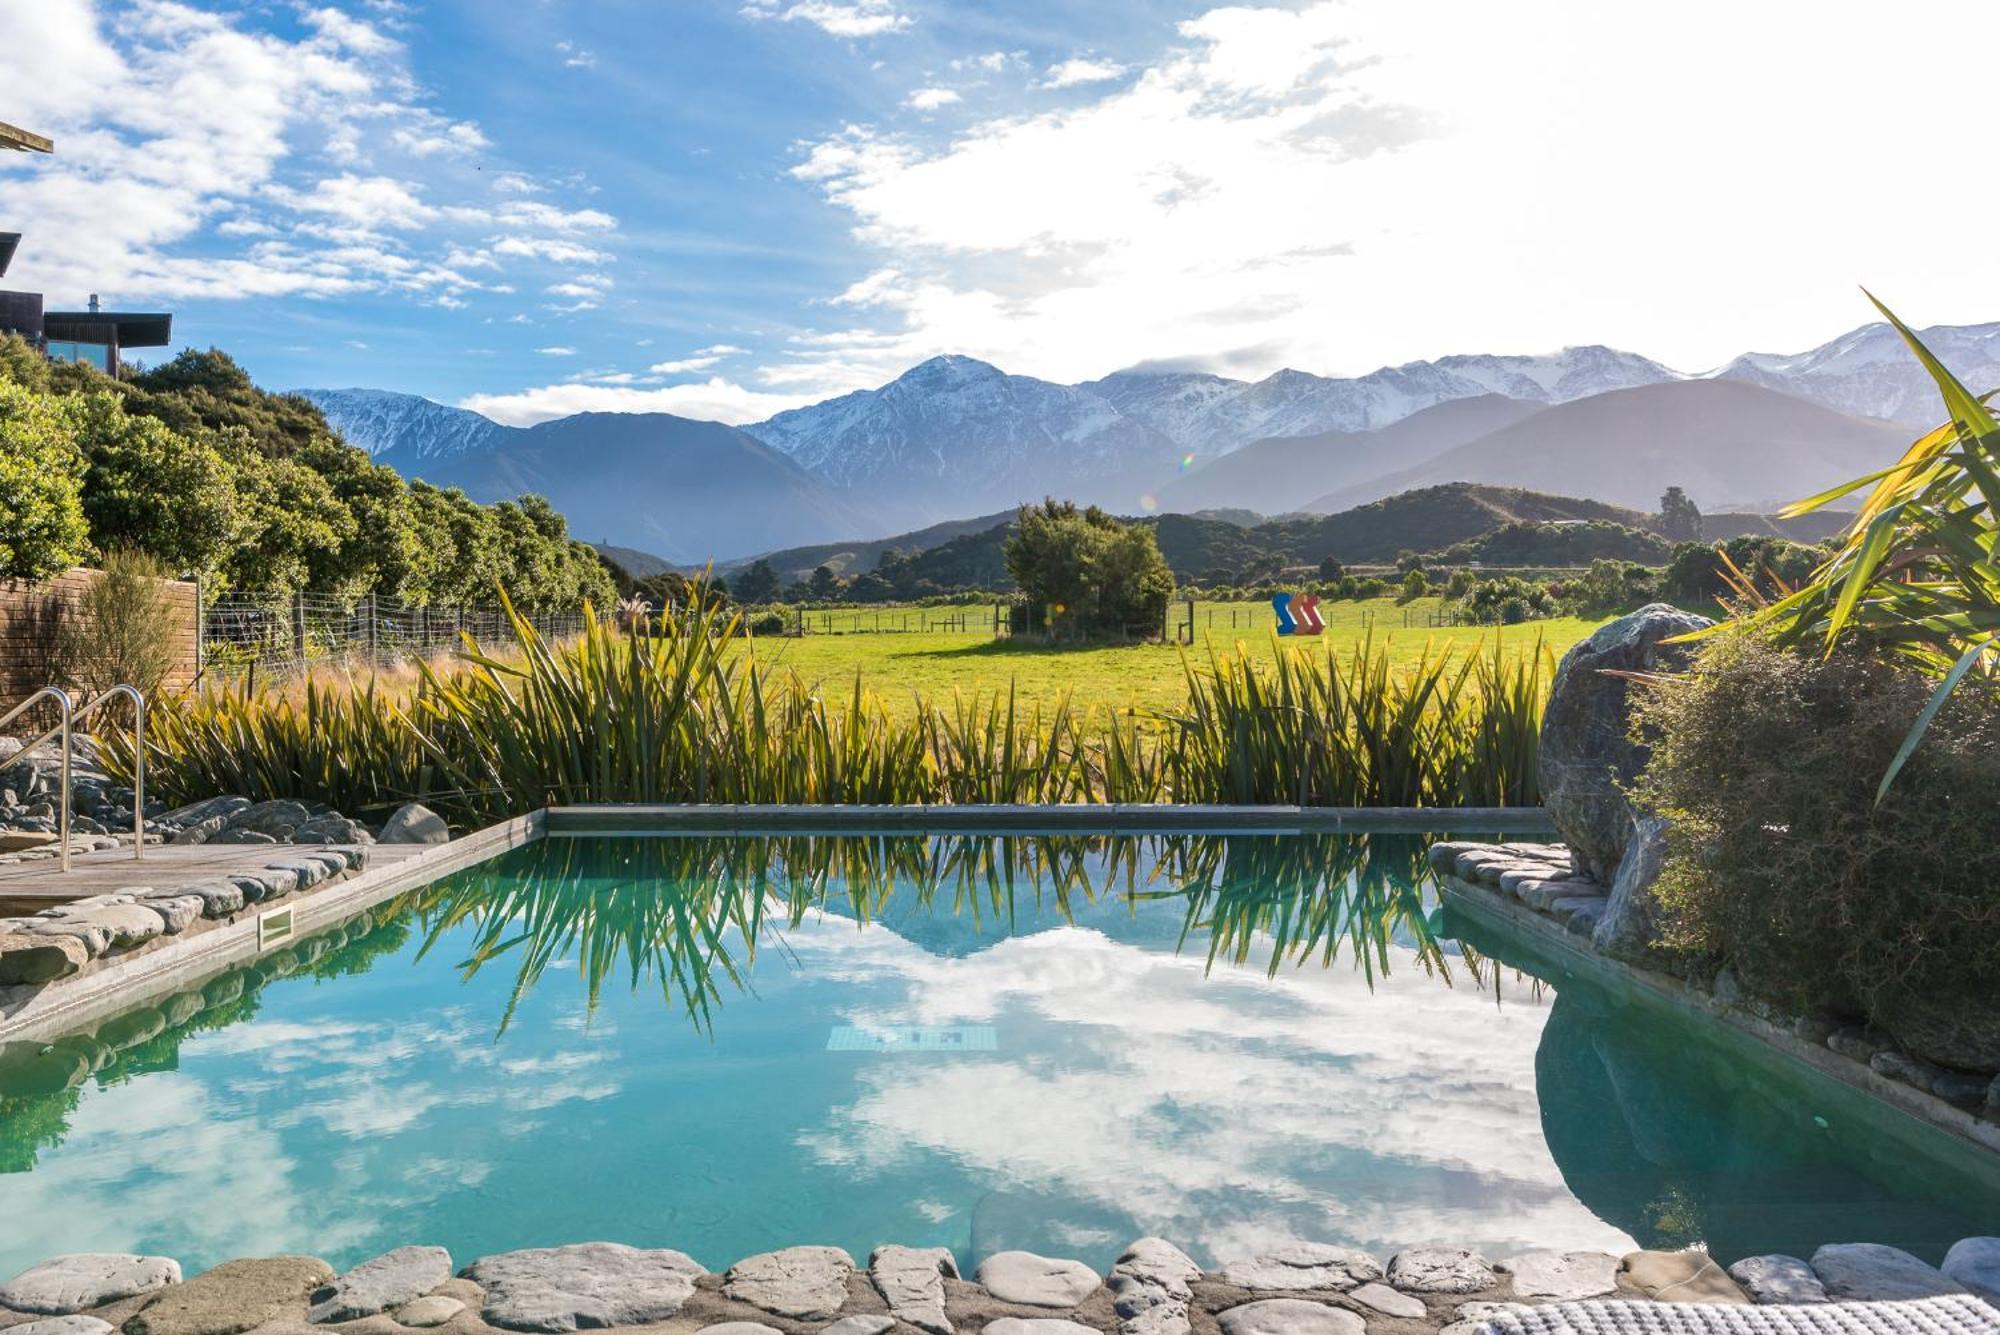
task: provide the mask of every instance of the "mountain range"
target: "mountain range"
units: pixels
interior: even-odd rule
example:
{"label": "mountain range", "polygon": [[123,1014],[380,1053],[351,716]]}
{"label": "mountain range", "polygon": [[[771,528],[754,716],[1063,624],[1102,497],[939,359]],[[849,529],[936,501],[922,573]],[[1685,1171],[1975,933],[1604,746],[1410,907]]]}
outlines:
{"label": "mountain range", "polygon": [[[1705,509],[1789,499],[1878,466],[1935,416],[1935,389],[1891,329],[1876,323],[1799,354],[1746,354],[1705,375],[1685,375],[1646,358],[1596,345],[1539,356],[1450,356],[1341,379],[1286,369],[1252,382],[1199,372],[1138,368],[1070,386],[1014,374],[966,356],[933,357],[892,381],[736,428],[657,414],[586,414],[520,429],[413,396],[366,389],[304,391],[348,439],[405,473],[488,500],[541,489],[583,537],[652,551],[684,564],[737,557],[782,544],[853,542],[1060,495],[1129,513],[1237,508],[1266,514],[1342,510],[1407,488],[1459,480],[1532,487],[1649,508],[1667,485],[1682,485]],[[2000,324],[1925,329],[1928,344],[1977,391],[2000,385]]]}

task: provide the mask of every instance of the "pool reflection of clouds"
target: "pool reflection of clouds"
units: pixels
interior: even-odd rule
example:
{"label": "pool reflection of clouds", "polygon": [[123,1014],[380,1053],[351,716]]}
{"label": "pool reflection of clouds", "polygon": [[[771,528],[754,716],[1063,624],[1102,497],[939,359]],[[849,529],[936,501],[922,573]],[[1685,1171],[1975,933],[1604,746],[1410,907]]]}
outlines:
{"label": "pool reflection of clouds", "polygon": [[963,958],[930,955],[886,930],[830,916],[795,930],[791,943],[814,977],[903,988],[899,1002],[853,1007],[851,1023],[1002,1023],[1000,1056],[935,1062],[881,1062],[860,1072],[864,1092],[803,1143],[822,1161],[865,1176],[918,1149],[953,1155],[987,1177],[1025,1190],[1086,1199],[1221,1259],[1289,1241],[1343,1239],[1383,1248],[1436,1239],[1475,1240],[1499,1250],[1532,1246],[1626,1248],[1631,1240],[1572,1199],[1543,1141],[1532,1072],[1546,1005],[1534,999],[1498,1005],[1462,978],[1456,991],[1423,974],[1410,951],[1397,949],[1373,988],[1346,963],[1263,973],[1263,964],[1217,967],[1205,981],[1203,957],[1150,952],[1081,927],[1010,938]]}

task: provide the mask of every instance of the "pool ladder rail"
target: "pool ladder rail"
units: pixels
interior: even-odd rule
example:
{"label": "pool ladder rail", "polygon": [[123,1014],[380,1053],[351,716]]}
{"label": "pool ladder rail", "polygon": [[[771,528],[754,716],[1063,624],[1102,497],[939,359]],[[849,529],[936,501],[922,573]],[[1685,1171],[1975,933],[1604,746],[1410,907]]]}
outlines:
{"label": "pool ladder rail", "polygon": [[146,696],[131,684],[120,683],[109,687],[78,708],[67,691],[54,685],[43,687],[0,716],[1,728],[43,699],[53,701],[60,717],[58,724],[18,749],[8,761],[10,765],[26,758],[33,750],[59,737],[61,748],[57,834],[60,871],[67,874],[71,869],[72,737],[74,725],[113,698],[123,696],[132,702],[134,730],[133,841],[135,860],[143,860],[145,841],[144,789]]}

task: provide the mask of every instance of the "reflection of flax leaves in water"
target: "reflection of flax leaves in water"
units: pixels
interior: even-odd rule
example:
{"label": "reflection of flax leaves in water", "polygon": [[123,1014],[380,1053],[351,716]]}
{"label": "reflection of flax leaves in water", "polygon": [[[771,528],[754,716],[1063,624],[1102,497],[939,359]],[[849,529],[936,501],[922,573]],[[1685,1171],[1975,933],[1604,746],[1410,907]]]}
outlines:
{"label": "reflection of flax leaves in water", "polygon": [[504,1033],[522,1001],[551,966],[574,957],[594,1015],[607,980],[622,968],[634,991],[648,978],[704,1032],[727,986],[747,992],[761,933],[796,928],[814,911],[841,911],[863,925],[877,921],[897,898],[922,913],[942,913],[1012,931],[1022,897],[1071,921],[1074,909],[1115,895],[1133,906],[1175,896],[1187,902],[1181,945],[1197,932],[1209,932],[1208,961],[1243,964],[1267,937],[1272,975],[1286,962],[1333,964],[1344,943],[1370,982],[1390,968],[1392,944],[1406,944],[1426,971],[1451,981],[1447,959],[1428,921],[1422,893],[1423,841],[1419,837],[1334,835],[1116,837],[1098,836],[941,836],[912,834],[549,841],[525,868],[463,874],[416,893],[412,901],[427,925],[421,959],[451,930],[470,925],[474,940],[459,968],[467,978],[511,955],[516,975],[499,1028]]}
{"label": "reflection of flax leaves in water", "polygon": [[1416,836],[1278,835],[1168,840],[1159,868],[1178,888],[1148,893],[1152,898],[1179,897],[1187,901],[1181,944],[1198,932],[1208,932],[1208,963],[1246,964],[1263,939],[1269,942],[1268,976],[1275,976],[1287,961],[1302,967],[1317,955],[1322,966],[1332,966],[1344,943],[1372,987],[1377,970],[1387,975],[1392,944],[1405,941],[1425,971],[1451,983],[1448,960],[1435,935],[1423,901],[1424,841]]}

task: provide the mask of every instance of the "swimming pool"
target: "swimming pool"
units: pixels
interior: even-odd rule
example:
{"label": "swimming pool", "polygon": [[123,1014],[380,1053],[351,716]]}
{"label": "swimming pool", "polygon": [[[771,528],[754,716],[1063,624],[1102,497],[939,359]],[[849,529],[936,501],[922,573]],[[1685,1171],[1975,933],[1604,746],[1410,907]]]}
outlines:
{"label": "swimming pool", "polygon": [[1422,883],[1423,838],[1391,835],[1015,836],[549,838],[380,907],[366,917],[64,1042],[0,1059],[0,1274],[67,1250],[160,1252],[196,1268],[233,1256],[308,1251],[342,1266],[407,1242],[440,1242],[458,1256],[596,1238],[681,1248],[711,1267],[790,1243],[949,1245],[964,1263],[1012,1247],[1107,1264],[1131,1238],[1157,1233],[1211,1265],[1303,1238],[1387,1251],[1432,1240],[1489,1251],[1707,1244],[1722,1258],[1860,1239],[1898,1244],[1934,1260],[1959,1236],[2000,1231],[2000,1186],[1990,1159],[1837,1085],[1671,1013],[1622,1002],[1439,908]]}

